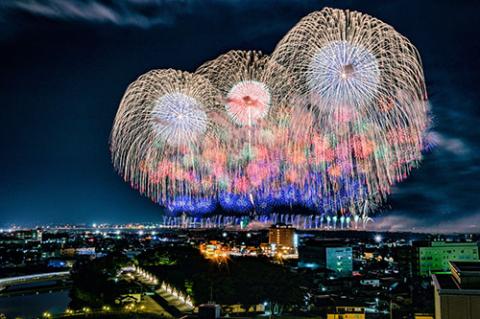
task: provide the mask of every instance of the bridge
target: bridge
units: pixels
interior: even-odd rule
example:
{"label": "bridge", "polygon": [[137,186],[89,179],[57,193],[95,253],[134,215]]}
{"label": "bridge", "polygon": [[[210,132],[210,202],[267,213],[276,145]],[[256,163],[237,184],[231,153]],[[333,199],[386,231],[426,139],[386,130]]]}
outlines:
{"label": "bridge", "polygon": [[0,292],[8,287],[22,284],[26,284],[39,282],[59,280],[64,280],[70,278],[70,271],[61,271],[63,272],[58,272],[44,273],[28,275],[4,278],[0,278]]}

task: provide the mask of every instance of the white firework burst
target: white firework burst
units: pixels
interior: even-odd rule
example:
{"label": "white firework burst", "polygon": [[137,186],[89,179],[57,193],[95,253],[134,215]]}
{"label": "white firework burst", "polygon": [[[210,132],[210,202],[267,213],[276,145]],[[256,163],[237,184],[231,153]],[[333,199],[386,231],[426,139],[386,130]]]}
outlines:
{"label": "white firework burst", "polygon": [[208,123],[208,118],[203,106],[194,98],[185,94],[178,92],[173,92],[160,97],[151,111],[151,123],[158,137],[163,141],[169,144],[174,145],[190,144],[195,142],[199,136],[205,133]]}
{"label": "white firework burst", "polygon": [[373,54],[361,46],[352,44],[346,41],[334,41],[323,47],[315,53],[311,60],[307,74],[307,82],[312,92],[321,98],[326,105],[335,105],[342,104],[353,107],[363,104],[368,103],[374,99],[378,91],[380,73],[377,60]]}

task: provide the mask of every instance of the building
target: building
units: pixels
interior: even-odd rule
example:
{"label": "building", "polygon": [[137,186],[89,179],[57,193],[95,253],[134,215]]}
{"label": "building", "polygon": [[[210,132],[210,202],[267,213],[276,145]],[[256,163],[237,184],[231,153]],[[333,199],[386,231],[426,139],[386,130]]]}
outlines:
{"label": "building", "polygon": [[213,241],[211,241],[207,243],[202,243],[199,247],[200,251],[203,255],[205,258],[215,260],[220,262],[222,259],[227,258],[231,251],[229,247],[225,245],[221,242],[212,240]]}
{"label": "building", "polygon": [[434,241],[428,246],[417,247],[417,274],[423,276],[427,276],[432,273],[441,272],[449,272],[449,261],[458,261],[479,260],[478,244],[474,242],[464,242],[460,243],[456,242],[452,242]]}
{"label": "building", "polygon": [[299,247],[299,258],[298,267],[302,268],[321,269],[329,271],[335,277],[347,277],[352,276],[353,264],[352,251],[352,247],[345,246],[345,244],[338,240],[309,240]]}
{"label": "building", "polygon": [[327,319],[365,319],[365,308],[363,307],[357,307],[349,306],[347,307],[336,307],[336,312],[332,314],[332,313],[327,314]]}
{"label": "building", "polygon": [[413,274],[413,256],[412,251],[414,251],[410,245],[396,245],[391,251],[393,259],[400,273],[404,274],[407,277],[411,277]]}
{"label": "building", "polygon": [[352,247],[326,247],[326,269],[333,271],[336,277],[348,277],[352,276],[353,265],[352,258]]}
{"label": "building", "polygon": [[2,233],[0,236],[0,244],[11,244],[24,245],[30,243],[41,243],[42,239],[42,231],[39,229],[34,229],[30,230],[17,230],[10,232]]}
{"label": "building", "polygon": [[434,286],[435,310],[435,319],[480,319],[480,261],[462,261],[460,262],[450,262],[449,265],[451,270],[451,274],[436,274],[432,275]]}
{"label": "building", "polygon": [[116,304],[126,304],[137,303],[141,302],[142,298],[142,294],[138,293],[130,293],[128,294],[124,294],[119,296],[115,301]]}
{"label": "building", "polygon": [[14,234],[15,238],[27,242],[41,242],[42,240],[42,231],[38,229],[35,229],[31,230],[23,230],[15,231]]}
{"label": "building", "polygon": [[360,280],[360,284],[364,286],[369,286],[375,288],[379,288],[380,286],[380,279],[376,278],[371,278],[369,279],[364,279]]}
{"label": "building", "polygon": [[315,241],[310,241],[299,247],[299,256],[298,267],[301,268],[311,268],[309,269],[325,268],[326,264],[325,247],[319,244]]}
{"label": "building", "polygon": [[274,245],[278,247],[285,247],[293,249],[295,248],[295,228],[291,225],[281,224],[277,224],[272,226],[269,230],[269,244]]}
{"label": "building", "polygon": [[203,304],[198,307],[198,318],[201,319],[216,319],[220,318],[221,310],[219,305],[217,304]]}

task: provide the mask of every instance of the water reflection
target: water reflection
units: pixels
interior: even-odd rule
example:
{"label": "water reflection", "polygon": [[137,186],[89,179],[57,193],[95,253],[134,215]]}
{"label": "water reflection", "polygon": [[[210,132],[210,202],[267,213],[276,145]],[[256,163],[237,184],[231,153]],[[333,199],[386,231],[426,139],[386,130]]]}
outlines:
{"label": "water reflection", "polygon": [[48,311],[52,313],[58,313],[62,312],[67,308],[70,301],[69,293],[69,289],[64,289],[62,290],[48,290],[37,294],[19,295],[0,297],[0,313],[4,314],[9,318],[21,317],[24,318],[34,318],[41,315],[44,311]]}

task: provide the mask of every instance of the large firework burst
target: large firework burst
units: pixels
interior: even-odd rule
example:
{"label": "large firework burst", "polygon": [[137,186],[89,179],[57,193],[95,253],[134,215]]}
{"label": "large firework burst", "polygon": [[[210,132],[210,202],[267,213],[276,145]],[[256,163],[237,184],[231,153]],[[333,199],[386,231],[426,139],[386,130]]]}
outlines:
{"label": "large firework burst", "polygon": [[[121,175],[142,193],[168,208],[173,214],[168,223],[178,226],[177,212],[193,217],[188,224],[200,216],[202,225],[218,225],[222,223],[235,223],[242,219],[225,215],[209,216],[218,206],[235,213],[255,211],[259,219],[319,226],[357,226],[359,219],[368,220],[365,207],[375,207],[383,201],[394,183],[403,180],[421,159],[424,148],[424,136],[429,124],[427,97],[420,58],[414,46],[390,26],[372,17],[356,12],[328,8],[305,17],[280,40],[271,57],[255,51],[231,51],[200,66],[194,74],[172,70],[156,70],[143,75],[130,85],[121,102],[112,131],[111,148],[114,165]],[[284,213],[294,206],[304,207],[309,213],[300,220],[298,214]]]}
{"label": "large firework burst", "polygon": [[273,60],[287,69],[295,83],[291,88],[292,108],[302,107],[309,111],[314,119],[313,131],[325,137],[320,140],[323,145],[327,142],[326,149],[331,150],[331,160],[327,162],[326,176],[333,180],[350,176],[361,179],[366,189],[365,197],[382,197],[390,191],[391,184],[406,177],[411,168],[416,165],[422,156],[424,133],[428,124],[428,107],[423,73],[418,52],[412,44],[390,26],[373,17],[357,12],[327,8],[321,11],[312,13],[305,17],[280,41],[272,55]]}
{"label": "large firework burst", "polygon": [[199,75],[173,70],[153,70],[141,76],[129,86],[125,93],[116,116],[111,135],[111,148],[114,166],[135,187],[155,200],[163,201],[177,194],[192,194],[195,181],[190,176],[207,173],[208,163],[197,161],[207,141],[217,140],[216,124],[219,106],[216,102],[218,93],[208,80]]}

